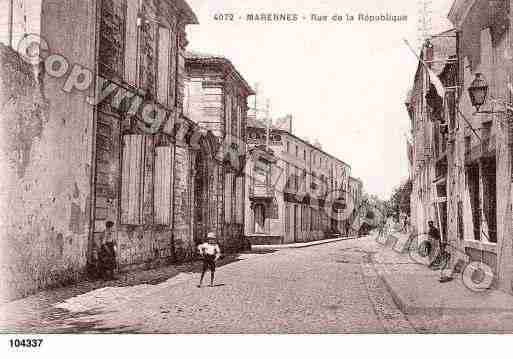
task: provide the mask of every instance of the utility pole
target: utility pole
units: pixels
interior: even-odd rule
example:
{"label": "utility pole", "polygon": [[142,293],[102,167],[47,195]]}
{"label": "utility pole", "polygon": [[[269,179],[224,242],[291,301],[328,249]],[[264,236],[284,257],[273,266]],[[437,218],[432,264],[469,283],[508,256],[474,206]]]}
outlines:
{"label": "utility pole", "polygon": [[267,99],[266,108],[266,150],[269,150],[270,142],[270,129],[271,125],[270,112],[270,101],[271,100]]}
{"label": "utility pole", "polygon": [[259,83],[255,83],[255,89],[254,102],[255,120],[257,120],[258,110],[258,106],[257,108],[258,103],[258,99]]}
{"label": "utility pole", "polygon": [[13,5],[14,0],[9,0],[8,17],[8,36],[9,40],[8,42],[10,47],[13,48],[13,9],[14,3]]}
{"label": "utility pole", "polygon": [[432,19],[431,17],[432,13],[431,9],[432,1],[430,0],[418,0],[418,25],[417,29],[418,43],[419,49],[421,49],[426,39],[430,38],[432,31]]}

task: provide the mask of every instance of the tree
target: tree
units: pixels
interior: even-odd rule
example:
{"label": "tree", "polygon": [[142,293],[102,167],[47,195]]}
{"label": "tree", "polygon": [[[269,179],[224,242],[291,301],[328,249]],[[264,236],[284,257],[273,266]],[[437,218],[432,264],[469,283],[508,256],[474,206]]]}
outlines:
{"label": "tree", "polygon": [[410,217],[411,216],[410,201],[413,185],[411,180],[407,180],[393,190],[393,192],[389,201],[387,201],[392,215],[398,220],[401,213],[404,213]]}

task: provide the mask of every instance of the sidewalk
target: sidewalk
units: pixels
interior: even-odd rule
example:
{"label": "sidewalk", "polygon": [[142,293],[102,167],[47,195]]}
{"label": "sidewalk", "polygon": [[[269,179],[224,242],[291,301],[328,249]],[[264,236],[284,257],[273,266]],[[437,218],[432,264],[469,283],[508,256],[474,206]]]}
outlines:
{"label": "sidewalk", "polygon": [[297,243],[283,244],[259,245],[251,245],[252,251],[278,250],[283,249],[289,249],[302,248],[314,246],[347,240],[352,239],[358,238],[354,236],[348,237],[341,237],[330,239],[306,242]]}
{"label": "sidewalk", "polygon": [[[109,303],[121,302],[133,299],[133,294],[151,296],[151,291],[160,286],[173,286],[189,280],[201,272],[202,264],[198,261],[166,266],[153,269],[127,272],[117,274],[117,280],[90,280],[77,283],[64,287],[44,290],[27,297],[7,302],[0,302],[0,333],[27,332],[36,329],[45,328],[43,332],[56,333],[70,333],[70,329],[64,324],[78,314],[69,311],[62,305],[74,300],[83,296],[93,297],[99,308]],[[218,263],[219,267],[250,257],[253,253],[242,253],[238,254],[228,254]],[[82,315],[94,315],[90,313],[78,313]]]}
{"label": "sidewalk", "polygon": [[393,244],[397,241],[407,241],[408,235],[403,233],[394,233],[389,235],[389,239],[379,252],[375,254],[374,258],[376,270],[385,283],[399,308],[406,314],[424,314],[445,312],[456,313],[492,313],[513,312],[513,295],[496,289],[492,289],[481,292],[474,291],[466,287],[462,280],[461,274],[455,274],[454,279],[446,283],[439,283],[440,271],[434,271],[423,265],[417,263],[406,253],[399,253],[392,248]]}

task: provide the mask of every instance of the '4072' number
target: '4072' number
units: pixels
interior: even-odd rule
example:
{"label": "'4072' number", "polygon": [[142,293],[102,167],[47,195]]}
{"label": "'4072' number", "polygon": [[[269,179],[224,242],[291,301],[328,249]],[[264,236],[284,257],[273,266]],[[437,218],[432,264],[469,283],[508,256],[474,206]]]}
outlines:
{"label": "'4072' number", "polygon": [[227,14],[215,14],[214,16],[214,20],[219,21],[234,21],[234,14],[230,13],[225,13]]}

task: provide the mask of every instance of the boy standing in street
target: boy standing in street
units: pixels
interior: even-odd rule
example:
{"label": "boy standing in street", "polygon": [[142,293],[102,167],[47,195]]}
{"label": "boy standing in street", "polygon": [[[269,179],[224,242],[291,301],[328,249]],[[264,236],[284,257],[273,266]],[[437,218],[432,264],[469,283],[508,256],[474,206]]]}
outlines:
{"label": "boy standing in street", "polygon": [[198,246],[198,250],[200,255],[203,262],[202,274],[201,275],[200,282],[198,287],[201,287],[204,276],[207,270],[210,270],[211,274],[211,281],[210,286],[212,287],[214,284],[214,277],[215,273],[216,261],[221,257],[221,252],[216,240],[216,235],[212,232],[207,234],[207,239],[203,243]]}

